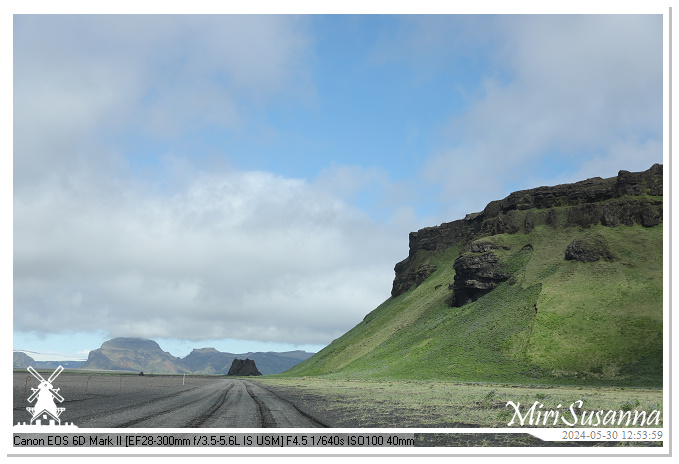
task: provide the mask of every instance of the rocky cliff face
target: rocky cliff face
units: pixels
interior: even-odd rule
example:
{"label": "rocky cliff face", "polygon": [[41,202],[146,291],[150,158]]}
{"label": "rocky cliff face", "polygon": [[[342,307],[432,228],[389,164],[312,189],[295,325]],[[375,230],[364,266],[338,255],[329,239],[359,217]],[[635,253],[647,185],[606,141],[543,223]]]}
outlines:
{"label": "rocky cliff face", "polygon": [[[640,225],[650,227],[661,224],[663,216],[663,188],[663,165],[655,164],[648,171],[638,172],[619,171],[618,176],[606,179],[595,178],[575,183],[517,191],[501,200],[491,202],[480,212],[468,215],[463,219],[420,230],[409,234],[409,256],[395,266],[395,275],[391,295],[395,297],[419,285],[436,271],[436,267],[429,265],[423,257],[431,252],[442,252],[451,247],[461,245],[463,253],[472,251],[471,255],[461,255],[455,263],[456,277],[453,285],[455,289],[454,305],[458,306],[474,300],[491,290],[498,283],[507,278],[499,269],[495,256],[491,250],[471,250],[471,242],[483,237],[499,234],[530,233],[537,225],[548,225],[552,227],[573,227],[588,228],[599,223],[608,227]],[[593,259],[592,245],[574,244],[569,253],[570,259]],[[607,257],[605,250],[600,250],[599,256]]]}
{"label": "rocky cliff face", "polygon": [[454,264],[455,274],[453,287],[454,289],[453,306],[462,306],[481,297],[489,292],[500,283],[508,279],[509,275],[501,270],[498,257],[490,250],[496,247],[490,244],[485,245],[472,244],[471,251],[476,254],[470,254],[461,256],[455,260]]}

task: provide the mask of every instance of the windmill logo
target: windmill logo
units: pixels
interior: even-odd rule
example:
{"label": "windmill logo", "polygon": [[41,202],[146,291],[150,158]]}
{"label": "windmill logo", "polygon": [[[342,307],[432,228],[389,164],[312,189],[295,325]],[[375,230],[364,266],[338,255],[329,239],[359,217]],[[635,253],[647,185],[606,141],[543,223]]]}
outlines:
{"label": "windmill logo", "polygon": [[[58,367],[46,381],[31,365],[26,369],[40,382],[37,388],[30,388],[33,392],[27,400],[30,403],[36,400],[35,406],[25,408],[32,416],[30,425],[61,425],[60,415],[64,412],[65,408],[57,406],[56,400],[61,404],[65,399],[60,395],[59,388],[53,388],[53,382],[63,370],[62,366]],[[74,425],[72,424],[62,424],[65,425]]]}

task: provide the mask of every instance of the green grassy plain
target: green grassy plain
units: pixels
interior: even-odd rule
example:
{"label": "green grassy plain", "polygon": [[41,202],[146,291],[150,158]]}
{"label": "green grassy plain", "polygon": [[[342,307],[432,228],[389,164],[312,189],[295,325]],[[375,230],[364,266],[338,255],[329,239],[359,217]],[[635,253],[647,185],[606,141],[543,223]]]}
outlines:
{"label": "green grassy plain", "polygon": [[[292,391],[299,397],[305,397],[313,403],[315,412],[321,417],[335,418],[334,427],[434,427],[438,428],[455,427],[474,427],[499,428],[506,427],[514,415],[514,409],[506,404],[510,401],[521,405],[522,413],[536,401],[543,405],[543,410],[551,409],[558,410],[567,420],[573,421],[568,408],[577,401],[582,401],[582,408],[577,410],[580,421],[584,410],[588,418],[591,411],[622,411],[633,410],[646,411],[647,416],[654,410],[662,411],[663,393],[658,389],[619,387],[536,386],[522,385],[464,383],[437,381],[388,381],[335,379],[314,377],[286,378],[268,376],[257,378],[257,382],[264,385]],[[551,421],[539,427],[566,427],[560,421],[556,426]],[[646,426],[662,427],[662,413],[658,425],[654,423]]]}

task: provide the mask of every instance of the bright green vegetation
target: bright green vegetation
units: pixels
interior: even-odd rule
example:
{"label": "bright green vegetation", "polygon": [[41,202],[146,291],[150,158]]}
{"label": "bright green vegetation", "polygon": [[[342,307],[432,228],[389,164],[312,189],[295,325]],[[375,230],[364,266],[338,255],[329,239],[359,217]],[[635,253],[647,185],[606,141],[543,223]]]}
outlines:
{"label": "bright green vegetation", "polygon": [[[256,381],[266,386],[294,390],[296,394],[313,402],[315,412],[321,417],[335,418],[339,427],[507,427],[515,412],[509,401],[519,406],[522,416],[536,400],[544,407],[537,407],[536,411],[555,410],[568,421],[574,422],[569,409],[574,402],[582,401],[582,408],[575,404],[578,421],[582,421],[583,411],[586,422],[593,411],[645,411],[648,418],[653,410],[660,411],[659,423],[643,424],[650,427],[663,427],[663,393],[659,390],[634,388],[606,387],[549,386],[535,387],[444,382],[440,381],[375,381],[321,378],[285,378],[277,377],[258,377]],[[558,422],[555,426],[552,420],[538,426],[565,427],[564,423]],[[519,427],[518,416],[513,426]]]}
{"label": "bright green vegetation", "polygon": [[[282,374],[286,377],[311,376],[352,379],[402,379],[544,384],[584,384],[595,385],[662,386],[663,283],[662,278],[662,225],[646,228],[639,225],[611,227],[599,225],[584,229],[558,226],[540,225],[531,231],[482,237],[478,241],[491,242],[499,247],[492,251],[498,256],[509,279],[476,301],[460,307],[452,307],[453,263],[460,253],[460,247],[449,248],[443,253],[417,256],[425,264],[438,265],[437,271],[417,287],[395,298],[388,299],[351,330],[312,357]],[[585,263],[564,260],[565,249],[575,238],[605,245],[614,258]],[[560,220],[564,219],[567,207],[557,208]]]}

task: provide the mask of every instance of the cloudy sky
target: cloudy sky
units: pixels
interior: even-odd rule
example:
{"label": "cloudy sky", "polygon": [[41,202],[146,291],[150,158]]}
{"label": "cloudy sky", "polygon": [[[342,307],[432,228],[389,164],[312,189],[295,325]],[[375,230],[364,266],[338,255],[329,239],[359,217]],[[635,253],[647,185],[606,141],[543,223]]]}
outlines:
{"label": "cloudy sky", "polygon": [[81,359],[107,339],[119,336],[152,338],[175,356],[185,356],[192,348],[210,346],[232,352],[304,349],[315,352],[351,328],[390,295],[394,264],[408,256],[408,232],[461,218],[518,189],[617,175],[618,170],[642,171],[663,160],[663,17],[659,15],[417,16],[159,16],[17,15],[13,21],[13,348]]}

